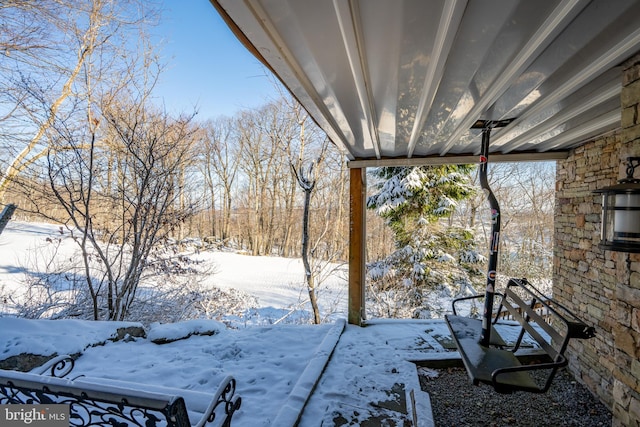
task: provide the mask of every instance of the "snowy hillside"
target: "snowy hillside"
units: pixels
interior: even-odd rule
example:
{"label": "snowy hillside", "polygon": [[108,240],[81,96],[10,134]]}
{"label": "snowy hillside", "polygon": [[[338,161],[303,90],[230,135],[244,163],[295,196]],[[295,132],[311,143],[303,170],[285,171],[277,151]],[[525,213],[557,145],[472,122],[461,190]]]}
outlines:
{"label": "snowy hillside", "polygon": [[[75,245],[68,233],[52,225],[11,222],[0,237],[0,362],[21,359],[26,354],[47,357],[66,353],[78,356],[73,375],[78,375],[208,392],[216,388],[216,379],[229,373],[237,379],[237,393],[242,397],[242,407],[233,420],[234,426],[290,426],[300,416],[300,426],[329,425],[347,413],[355,425],[386,412],[378,403],[387,401],[398,384],[416,393],[416,407],[429,414],[428,398],[421,392],[412,360],[449,358],[453,356],[448,329],[442,320],[373,320],[364,328],[344,324],[347,296],[345,275],[335,271],[319,289],[319,302],[328,323],[317,325],[283,323],[308,323],[308,305],[302,282],[302,266],[298,260],[267,257],[254,257],[228,252],[202,250],[189,252],[189,256],[200,269],[209,272],[202,285],[239,292],[246,296],[235,301],[247,304],[238,310],[243,316],[224,316],[220,321],[203,319],[145,324],[130,322],[98,322],[70,319],[54,320],[29,320],[10,316],[19,301],[34,294],[25,293],[28,284],[51,277],[51,272],[76,261]],[[125,326],[143,329],[144,334],[116,339],[117,329]],[[439,305],[450,307],[450,298],[434,297]],[[67,287],[65,273],[55,278]],[[182,308],[174,304],[168,310],[175,311]]]}
{"label": "snowy hillside", "polygon": [[[234,315],[228,315],[226,319],[217,318],[238,327],[250,324],[291,323],[307,323],[310,315],[307,290],[303,284],[304,272],[301,260],[273,257],[254,257],[232,252],[202,250],[185,246],[179,258],[183,261],[187,258],[201,273],[198,278],[198,285],[208,289],[217,288],[234,294]],[[51,224],[11,221],[0,236],[0,313],[16,313],[16,304],[24,303],[28,299],[42,298],[43,289],[27,285],[44,281],[55,281],[58,290],[70,287],[70,273],[79,269],[79,255],[77,246],[68,230]],[[345,317],[347,300],[347,287],[345,267],[330,265],[317,291],[322,317],[327,321]],[[141,285],[142,290],[164,285],[157,278],[149,277]],[[46,313],[39,317],[49,317],[50,313]]]}

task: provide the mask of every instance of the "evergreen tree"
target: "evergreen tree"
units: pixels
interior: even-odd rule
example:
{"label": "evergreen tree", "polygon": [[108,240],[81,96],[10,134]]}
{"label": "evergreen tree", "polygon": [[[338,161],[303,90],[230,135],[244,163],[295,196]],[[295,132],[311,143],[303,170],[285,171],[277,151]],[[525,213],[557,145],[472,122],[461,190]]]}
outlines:
{"label": "evergreen tree", "polygon": [[394,232],[399,247],[406,245],[411,238],[411,234],[417,223],[425,220],[430,224],[439,219],[450,216],[454,211],[458,201],[465,199],[474,194],[474,189],[470,182],[470,173],[474,167],[469,165],[443,165],[441,166],[402,167],[385,167],[374,170],[373,174],[381,180],[377,193],[367,199],[368,208],[375,209],[378,214],[385,219]]}
{"label": "evergreen tree", "polygon": [[446,220],[455,210],[459,202],[472,196],[475,190],[471,182],[470,174],[474,167],[470,165],[441,165],[443,166],[389,167],[376,169],[372,174],[380,180],[376,186],[377,192],[367,199],[368,207],[384,218],[394,233],[396,250],[385,259],[371,264],[368,273],[373,290],[374,315],[397,317],[432,317],[435,311],[445,310],[435,303],[436,299],[429,301],[435,290],[440,294],[462,293],[473,288],[473,279],[483,276],[478,266],[486,259],[475,251],[473,230],[452,226]]}

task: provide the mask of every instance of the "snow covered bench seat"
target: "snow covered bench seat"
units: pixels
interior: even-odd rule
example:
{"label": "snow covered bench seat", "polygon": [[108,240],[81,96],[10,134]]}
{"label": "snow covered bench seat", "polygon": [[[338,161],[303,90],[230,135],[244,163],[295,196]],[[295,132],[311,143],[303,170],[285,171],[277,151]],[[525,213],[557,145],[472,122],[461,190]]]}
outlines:
{"label": "snow covered bench seat", "polygon": [[[120,425],[149,427],[154,426],[230,426],[233,414],[241,406],[241,398],[235,395],[236,384],[234,377],[228,376],[221,379],[219,387],[213,394],[196,391],[157,386],[110,379],[83,377],[73,379],[44,375],[35,372],[26,373],[14,371],[0,370],[0,404],[69,404],[70,422],[72,426],[107,426]],[[55,366],[48,366],[38,371],[45,373],[50,370],[55,375]]]}

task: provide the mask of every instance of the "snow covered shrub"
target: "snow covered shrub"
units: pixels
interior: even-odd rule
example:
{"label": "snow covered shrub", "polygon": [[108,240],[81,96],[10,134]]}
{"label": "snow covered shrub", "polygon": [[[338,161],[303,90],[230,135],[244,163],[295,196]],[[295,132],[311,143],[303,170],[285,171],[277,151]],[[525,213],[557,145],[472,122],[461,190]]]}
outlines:
{"label": "snow covered shrub", "polygon": [[[146,267],[126,320],[140,322],[146,325],[155,322],[165,323],[198,318],[219,320],[228,315],[243,316],[246,311],[257,306],[257,299],[237,290],[223,290],[204,284],[204,280],[216,272],[204,266],[202,262],[188,254],[179,252],[172,245],[166,244],[153,251],[147,259]],[[59,250],[62,239],[48,239],[46,244],[31,251],[28,259],[23,260],[24,280],[24,292],[20,294],[1,291],[2,312],[24,318],[72,318],[89,320],[94,319],[96,306],[100,318],[108,312],[106,288],[96,289],[93,295],[87,289],[84,270],[77,254],[61,254]],[[100,276],[106,274],[100,263],[89,252],[91,275]],[[97,296],[97,306],[92,296]]]}
{"label": "snow covered shrub", "polygon": [[23,259],[19,260],[20,268],[23,272],[23,286],[10,292],[2,292],[3,312],[21,317],[33,319],[42,318],[55,318],[75,305],[75,301],[78,296],[78,291],[81,286],[81,278],[76,274],[77,266],[73,256],[66,256],[61,249],[64,237],[48,237],[41,246],[36,247]]}
{"label": "snow covered shrub", "polygon": [[[367,265],[367,276],[369,287],[367,304],[372,317],[425,317],[425,312],[434,317],[442,317],[449,309],[448,301],[456,296],[474,294],[476,290],[481,288],[485,278],[482,272],[486,259],[475,250],[472,233],[467,230],[435,224],[423,224],[413,232],[411,243],[395,251],[386,258]],[[438,301],[447,301],[444,306]]]}
{"label": "snow covered shrub", "polygon": [[140,286],[141,296],[134,301],[128,320],[142,322],[145,326],[155,322],[170,323],[193,319],[209,319],[223,321],[229,316],[243,316],[248,307],[258,306],[255,298],[235,289],[224,290],[213,286],[205,285],[199,281],[197,277],[186,275],[174,276],[159,286]]}

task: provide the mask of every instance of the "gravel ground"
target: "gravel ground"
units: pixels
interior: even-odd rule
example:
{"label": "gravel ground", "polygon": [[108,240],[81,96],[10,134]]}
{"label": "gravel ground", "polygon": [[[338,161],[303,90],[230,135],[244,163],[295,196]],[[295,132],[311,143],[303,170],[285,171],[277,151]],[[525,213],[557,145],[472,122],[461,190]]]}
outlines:
{"label": "gravel ground", "polygon": [[558,372],[548,392],[544,394],[538,394],[518,392],[510,394],[498,394],[488,385],[473,386],[464,368],[433,369],[418,368],[422,391],[429,393],[436,427],[493,426],[561,426],[584,427],[610,426],[612,418],[610,412],[583,386],[575,381],[568,371],[564,370]]}

